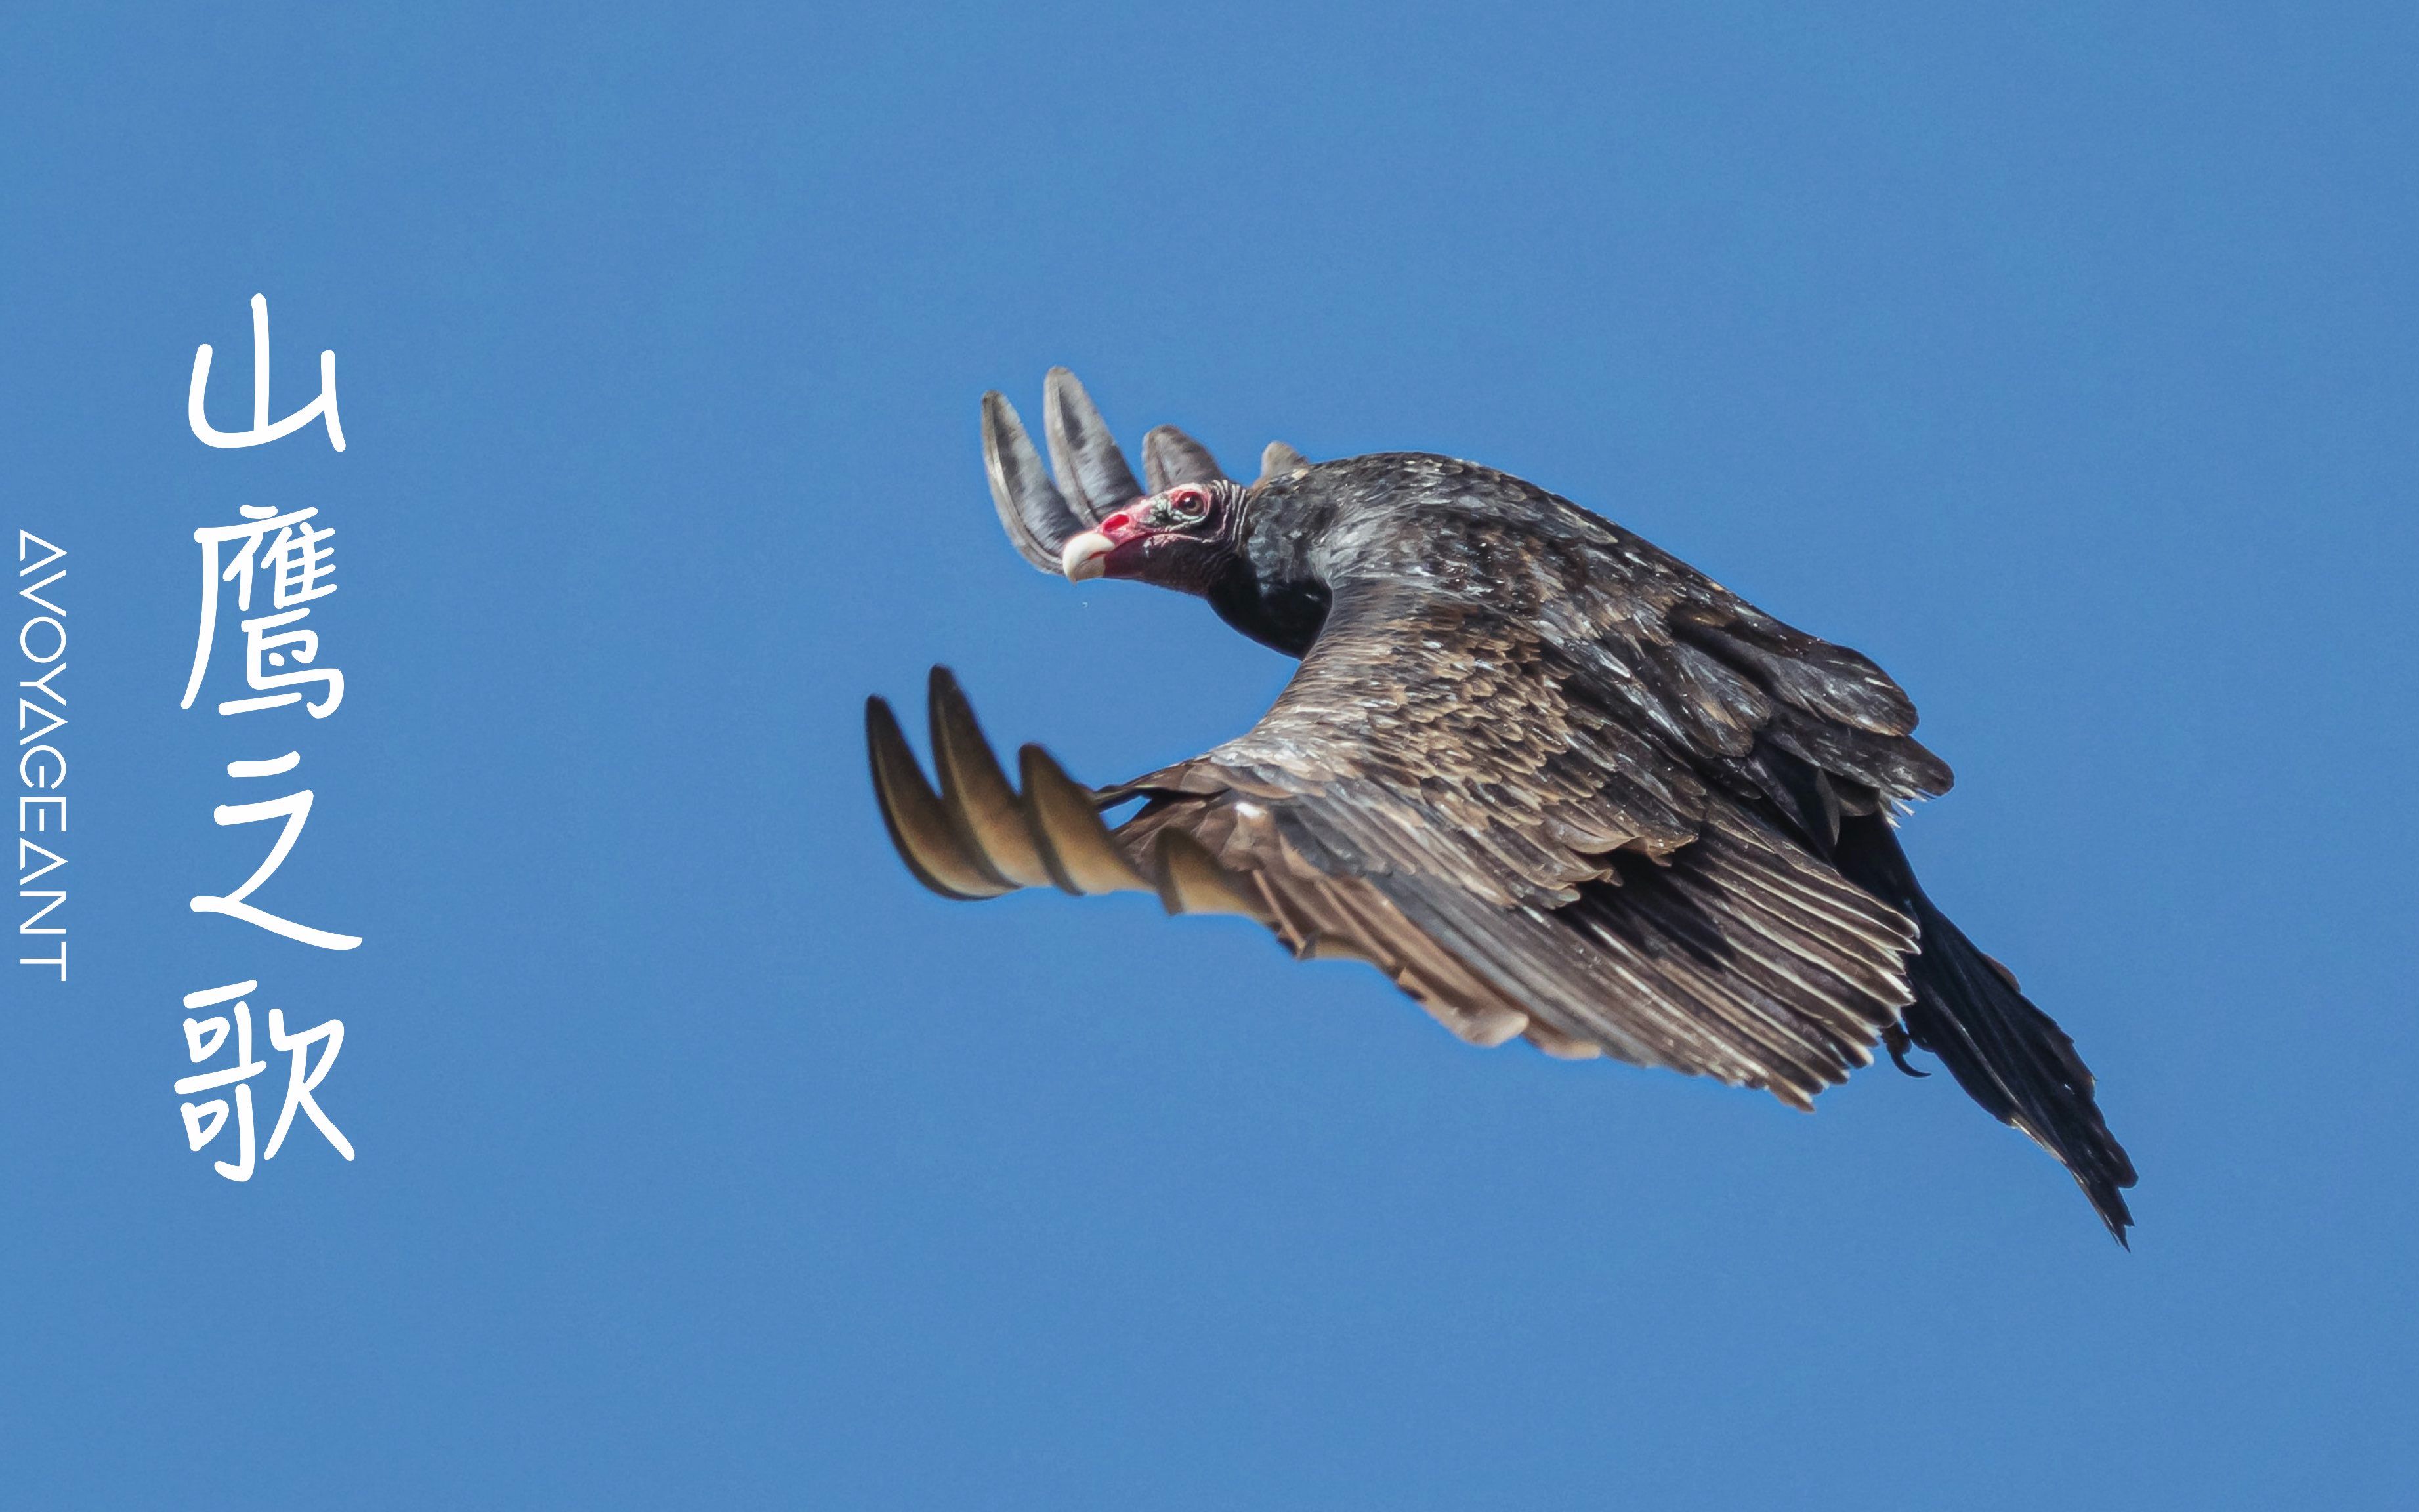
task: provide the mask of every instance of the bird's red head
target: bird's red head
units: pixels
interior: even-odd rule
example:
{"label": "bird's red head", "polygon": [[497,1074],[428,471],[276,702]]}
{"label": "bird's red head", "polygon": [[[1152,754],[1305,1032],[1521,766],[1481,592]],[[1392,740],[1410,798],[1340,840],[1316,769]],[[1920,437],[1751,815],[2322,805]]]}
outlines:
{"label": "bird's red head", "polygon": [[1137,500],[1066,541],[1061,555],[1062,571],[1074,582],[1102,577],[1138,579],[1192,593],[1202,593],[1225,569],[1234,554],[1229,526],[1241,489],[1230,483],[1179,484],[1158,494]]}

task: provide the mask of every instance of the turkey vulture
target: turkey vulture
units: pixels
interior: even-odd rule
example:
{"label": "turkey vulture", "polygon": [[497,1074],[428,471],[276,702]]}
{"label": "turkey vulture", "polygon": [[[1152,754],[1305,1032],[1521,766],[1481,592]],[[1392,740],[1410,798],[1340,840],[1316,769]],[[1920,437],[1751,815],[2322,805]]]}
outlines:
{"label": "turkey vulture", "polygon": [[[868,700],[873,785],[894,845],[917,878],[944,896],[971,900],[1051,883],[1071,893],[1154,890],[1169,912],[1239,914],[1266,925],[1298,956],[1369,961],[1459,1038],[1489,1047],[1519,1036],[1558,1057],[1610,1057],[1764,1089],[1797,1109],[1886,1047],[1903,1070],[1910,1046],[1934,1053],[1972,1098],[2062,1161],[2121,1244],[2135,1171],[2096,1108],[2093,1079],[2066,1034],[1936,908],[1917,882],[1893,831],[1895,812],[1950,787],[1950,769],[1911,735],[1918,715],[1905,694],[1870,659],[1775,620],[1638,536],[1518,477],[1445,455],[1381,453],[1315,464],[1276,442],[1250,485],[1227,478],[1206,448],[1170,425],[1148,433],[1139,484],[1081,384],[1061,368],[1048,377],[1043,426],[1056,482],[1004,397],[983,398],[984,458],[1001,523],[1033,566],[1072,579],[1128,578],[1203,596],[1231,627],[1302,662],[1273,708],[1250,731],[1207,753],[1106,789],[1079,786],[1038,746],[1021,751],[1021,793],[1001,771],[950,673],[934,668],[928,700],[938,792],[929,785],[886,703]],[[1102,812],[1138,798],[1143,806],[1112,830]]]}

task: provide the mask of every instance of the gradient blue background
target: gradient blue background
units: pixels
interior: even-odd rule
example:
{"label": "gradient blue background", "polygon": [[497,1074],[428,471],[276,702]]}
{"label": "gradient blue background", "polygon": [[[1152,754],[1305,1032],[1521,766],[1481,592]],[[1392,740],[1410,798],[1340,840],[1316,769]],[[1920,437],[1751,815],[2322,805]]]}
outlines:
{"label": "gradient blue background", "polygon": [[[1548,12],[707,8],[244,12],[200,7],[12,11],[0,23],[0,519],[69,548],[72,981],[8,967],[0,1145],[0,1486],[22,1506],[2378,1507],[2411,1504],[2419,1346],[2413,1312],[2413,482],[2419,482],[2419,28],[2406,8],[1674,8]],[[952,662],[1002,745],[1038,737],[1095,781],[1191,752],[1248,724],[1289,671],[1185,599],[1035,575],[1004,544],[980,481],[975,400],[994,386],[1036,414],[1043,369],[1070,363],[1128,439],[1174,419],[1242,468],[1277,436],[1316,455],[1420,447],[1500,464],[1621,519],[1786,619],[1873,654],[1912,691],[1961,784],[1906,830],[1934,894],[2077,1035],[2144,1174],[2135,1252],[2120,1254],[2054,1165],[1949,1085],[1868,1073],[1807,1117],[1702,1081],[1459,1046],[1363,968],[1297,964],[1243,923],[1164,920],[1148,899],[942,903],[890,857],[862,776],[859,701]],[[349,691],[333,719],[177,712],[194,617],[192,531],[249,502],[318,505],[339,531],[340,591],[315,617]],[[308,1129],[246,1189],[183,1149],[181,993],[245,975],[301,1023],[341,1015],[349,1038],[320,1099],[362,1150],[347,1167]],[[226,760],[293,748],[320,808],[263,902],[369,942],[334,957],[184,909],[250,870],[264,836],[210,825]],[[206,451],[182,420],[193,345],[220,349],[219,423],[241,422],[252,293],[270,298],[282,414],[332,347],[350,445]]]}

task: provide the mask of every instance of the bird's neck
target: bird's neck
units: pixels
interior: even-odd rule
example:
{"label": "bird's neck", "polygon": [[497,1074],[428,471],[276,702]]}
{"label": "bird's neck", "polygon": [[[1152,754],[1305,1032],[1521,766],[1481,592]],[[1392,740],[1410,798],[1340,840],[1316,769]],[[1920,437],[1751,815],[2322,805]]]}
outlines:
{"label": "bird's neck", "polygon": [[1300,497],[1293,479],[1265,482],[1249,490],[1232,520],[1234,550],[1225,572],[1204,594],[1225,623],[1260,643],[1297,658],[1304,655],[1323,626],[1331,600],[1328,585],[1314,565],[1312,547],[1328,517],[1323,504]]}
{"label": "bird's neck", "polygon": [[1325,585],[1311,579],[1266,586],[1239,563],[1239,569],[1214,586],[1205,595],[1221,619],[1243,635],[1297,659],[1305,654],[1325,622],[1331,597]]}

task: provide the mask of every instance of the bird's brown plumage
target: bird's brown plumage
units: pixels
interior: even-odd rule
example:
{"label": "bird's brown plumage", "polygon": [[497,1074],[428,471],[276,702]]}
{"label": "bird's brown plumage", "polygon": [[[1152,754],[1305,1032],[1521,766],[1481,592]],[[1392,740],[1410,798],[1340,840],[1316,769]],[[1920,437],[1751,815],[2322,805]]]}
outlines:
{"label": "bird's brown plumage", "polygon": [[[886,705],[868,708],[876,782],[895,841],[921,879],[951,896],[981,896],[1049,881],[1076,892],[1148,887],[1174,912],[1224,912],[1257,918],[1300,956],[1348,954],[1373,963],[1456,1034],[1481,1045],[1524,1037],[1556,1056],[1606,1055],[1762,1088],[1800,1108],[1887,1044],[1934,1048],[1976,1099],[2064,1160],[2120,1240],[2132,1167],[2099,1116],[2090,1077],[2062,1032],[1922,897],[1889,828],[1892,806],[1947,790],[1949,768],[1913,738],[1914,705],[1871,660],[1778,622],[1633,534],[1518,478],[1454,458],[1395,453],[1315,465],[1274,445],[1262,477],[1205,529],[1185,579],[1240,629],[1302,656],[1302,669],[1257,725],[1201,757],[1090,794],[1027,747],[1020,794],[999,771],[952,679],[936,669],[930,699],[941,792],[929,790]],[[1040,567],[1138,488],[1080,384],[1054,372],[1045,416],[1065,491],[1054,486],[1005,400],[986,399],[986,453],[999,511],[1020,550]],[[1207,449],[1163,426],[1146,448],[1154,490],[1216,475]],[[1145,806],[1112,833],[1096,811],[1137,797]]]}

